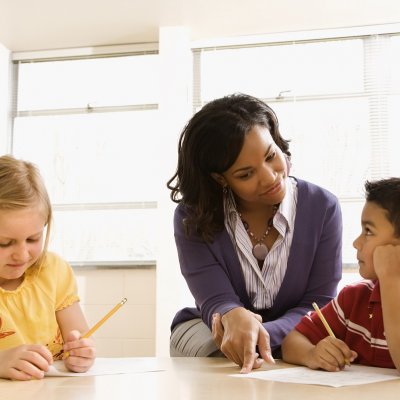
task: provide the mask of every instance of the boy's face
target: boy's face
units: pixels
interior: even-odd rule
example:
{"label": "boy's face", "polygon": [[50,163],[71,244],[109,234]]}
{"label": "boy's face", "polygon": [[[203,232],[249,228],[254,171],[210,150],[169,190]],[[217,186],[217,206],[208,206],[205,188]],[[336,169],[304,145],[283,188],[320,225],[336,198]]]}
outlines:
{"label": "boy's face", "polygon": [[377,279],[373,264],[373,254],[376,247],[381,245],[394,244],[399,244],[400,240],[395,235],[394,228],[387,218],[385,210],[375,203],[367,201],[364,206],[361,217],[362,233],[354,240],[353,245],[357,251],[357,257],[360,269],[359,271],[361,276],[365,279]]}

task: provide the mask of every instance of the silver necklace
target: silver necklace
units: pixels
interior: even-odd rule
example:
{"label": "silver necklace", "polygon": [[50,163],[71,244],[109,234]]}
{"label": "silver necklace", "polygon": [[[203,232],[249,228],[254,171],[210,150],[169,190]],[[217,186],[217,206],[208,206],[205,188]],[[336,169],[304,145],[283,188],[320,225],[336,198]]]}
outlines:
{"label": "silver necklace", "polygon": [[270,231],[273,225],[273,219],[279,207],[279,204],[273,206],[272,214],[268,221],[267,226],[265,233],[260,237],[262,238],[257,238],[251,230],[250,231],[249,225],[246,221],[242,219],[242,215],[239,213],[240,217],[248,235],[256,242],[252,249],[252,253],[256,259],[260,261],[264,261],[268,253],[268,248],[264,242]]}

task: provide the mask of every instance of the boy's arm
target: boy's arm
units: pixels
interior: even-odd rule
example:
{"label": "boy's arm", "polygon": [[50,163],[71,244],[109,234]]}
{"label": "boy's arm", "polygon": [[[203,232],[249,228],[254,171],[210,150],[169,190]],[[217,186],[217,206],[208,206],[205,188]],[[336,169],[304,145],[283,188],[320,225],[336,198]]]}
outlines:
{"label": "boy's arm", "polygon": [[383,319],[385,334],[390,354],[395,365],[398,371],[400,371],[400,314],[397,309],[400,303],[400,245],[386,245],[376,247],[373,258],[374,266],[380,285]]}
{"label": "boy's arm", "polygon": [[315,347],[309,340],[309,339],[299,332],[297,330],[293,329],[284,339],[281,346],[282,352],[282,359],[286,362],[300,365],[309,366],[308,360],[310,353]]}
{"label": "boy's arm", "polygon": [[344,368],[346,360],[353,361],[358,355],[348,347],[342,340],[328,336],[318,342],[316,345],[312,344],[308,338],[298,331],[294,329],[287,335],[282,344],[282,350],[283,360],[289,363],[303,365],[313,369],[322,369],[333,372],[338,371]]}

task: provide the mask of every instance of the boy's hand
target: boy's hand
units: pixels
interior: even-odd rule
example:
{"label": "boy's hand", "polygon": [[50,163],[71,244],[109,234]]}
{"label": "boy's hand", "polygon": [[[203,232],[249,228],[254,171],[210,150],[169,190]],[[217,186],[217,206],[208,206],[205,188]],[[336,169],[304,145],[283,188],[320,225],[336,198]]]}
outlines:
{"label": "boy's hand", "polygon": [[68,357],[64,358],[64,362],[66,367],[71,371],[76,372],[85,372],[93,365],[95,358],[95,346],[93,338],[81,338],[80,332],[76,330],[72,330],[67,336],[66,341],[63,347],[64,351],[69,353]]}
{"label": "boy's hand", "polygon": [[319,343],[310,350],[306,364],[309,368],[316,369],[325,369],[323,370],[334,372],[342,370],[345,366],[346,360],[352,362],[357,357],[357,353],[351,350],[342,340],[328,336],[320,341]]}
{"label": "boy's hand", "polygon": [[29,380],[33,378],[40,379],[44,378],[44,372],[48,371],[49,367],[53,362],[53,358],[51,352],[43,345],[34,344],[32,345],[22,345],[2,351],[0,353],[0,377],[16,380]]}
{"label": "boy's hand", "polygon": [[377,246],[374,251],[373,258],[373,263],[376,274],[379,280],[386,278],[400,278],[400,245],[387,244],[389,245],[386,245]]}

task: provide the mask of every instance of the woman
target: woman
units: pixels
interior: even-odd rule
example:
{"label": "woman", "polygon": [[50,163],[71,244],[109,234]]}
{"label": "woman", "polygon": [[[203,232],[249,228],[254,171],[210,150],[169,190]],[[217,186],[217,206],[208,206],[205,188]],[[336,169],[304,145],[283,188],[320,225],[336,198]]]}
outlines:
{"label": "woman", "polygon": [[241,367],[244,373],[261,366],[263,361],[274,362],[271,353],[279,357],[281,341],[306,312],[312,309],[312,302],[324,305],[335,296],[337,285],[341,277],[341,248],[342,226],[340,206],[335,196],[322,188],[289,175],[290,160],[289,143],[280,135],[277,118],[272,109],[259,99],[243,94],[236,94],[212,101],[195,114],[182,132],[179,143],[177,172],[168,182],[172,200],[178,203],[174,218],[175,239],[182,273],[196,302],[196,308],[186,308],[178,312],[172,323],[171,356],[214,356],[223,354]]}

